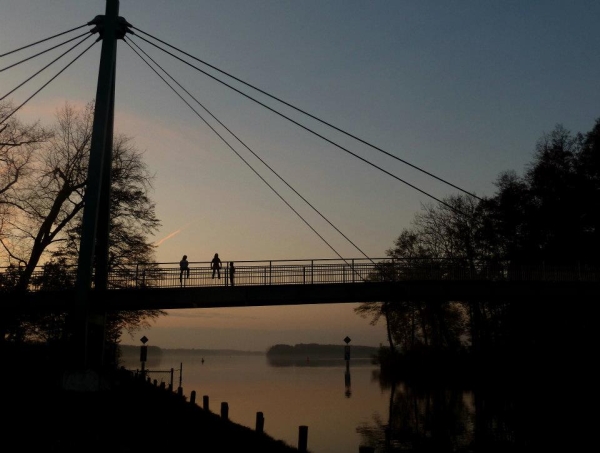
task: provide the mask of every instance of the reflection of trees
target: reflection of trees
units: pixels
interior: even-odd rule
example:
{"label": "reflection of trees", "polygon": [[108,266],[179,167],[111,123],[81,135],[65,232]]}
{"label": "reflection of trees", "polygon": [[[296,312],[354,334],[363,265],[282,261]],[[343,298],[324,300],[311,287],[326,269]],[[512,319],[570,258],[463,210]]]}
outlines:
{"label": "reflection of trees", "polygon": [[373,380],[378,380],[381,388],[390,392],[390,399],[387,421],[379,415],[374,415],[372,424],[363,424],[356,429],[362,435],[362,443],[383,452],[410,451],[460,452],[475,451],[488,452],[514,450],[518,444],[523,446],[528,444],[528,438],[517,438],[516,434],[519,429],[518,413],[532,414],[533,409],[530,405],[523,407],[517,404],[512,389],[506,392],[498,391],[498,385],[480,387],[473,391],[468,391],[456,386],[438,385],[422,387],[404,382],[397,382],[379,371],[374,371]]}
{"label": "reflection of trees", "polygon": [[[344,366],[345,361],[342,359],[320,358],[307,358],[272,356],[267,356],[267,362],[270,366],[277,367],[335,367]],[[352,359],[352,363],[357,366],[366,365],[371,365],[371,359],[356,358],[358,359]]]}

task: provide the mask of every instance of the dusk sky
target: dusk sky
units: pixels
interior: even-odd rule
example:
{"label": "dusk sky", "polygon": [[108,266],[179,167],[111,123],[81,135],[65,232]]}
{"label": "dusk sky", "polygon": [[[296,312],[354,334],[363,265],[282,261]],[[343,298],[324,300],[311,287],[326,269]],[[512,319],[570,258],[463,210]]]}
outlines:
{"label": "dusk sky", "polygon": [[[600,35],[598,31],[600,1],[502,1],[210,0],[120,0],[120,14],[135,27],[463,189],[481,197],[494,195],[494,181],[505,169],[522,173],[533,156],[537,139],[559,124],[574,132],[588,132],[600,114]],[[209,261],[216,251],[224,261],[338,258],[331,247],[345,258],[362,258],[362,254],[299,198],[245,148],[213,122],[220,134],[328,241],[329,247],[122,41],[118,43],[115,131],[132,137],[155,176],[153,195],[162,225],[155,238],[157,261],[176,265],[184,253],[192,263]],[[127,35],[173,77],[369,257],[380,258],[423,205],[435,200],[312,134],[141,40]],[[340,343],[349,335],[353,344],[376,346],[385,342],[384,325],[372,326],[353,312],[354,304],[259,308],[176,310],[133,338],[125,336],[122,343],[140,345],[139,337],[146,334],[152,346],[173,347],[263,350],[275,343]],[[105,0],[0,0],[0,54],[84,24],[105,11]],[[189,62],[440,200],[459,191],[290,109],[187,57]],[[16,113],[19,119],[52,125],[55,113],[66,102],[81,107],[95,97],[101,44],[97,44]],[[71,44],[0,74],[0,98],[67,49]],[[22,103],[96,38],[92,38],[8,97],[16,106]],[[25,52],[0,58],[0,68],[86,31],[86,27]],[[211,120],[192,100],[195,109]]]}

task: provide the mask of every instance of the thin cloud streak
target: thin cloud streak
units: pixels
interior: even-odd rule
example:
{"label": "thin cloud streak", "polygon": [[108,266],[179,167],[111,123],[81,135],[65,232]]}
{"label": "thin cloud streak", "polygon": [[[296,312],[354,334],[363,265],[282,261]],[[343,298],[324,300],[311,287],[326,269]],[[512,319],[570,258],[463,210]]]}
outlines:
{"label": "thin cloud streak", "polygon": [[165,237],[159,240],[154,243],[154,246],[159,246],[164,242],[172,238],[178,234],[191,226],[192,222],[190,222],[185,225],[177,230],[169,234]]}

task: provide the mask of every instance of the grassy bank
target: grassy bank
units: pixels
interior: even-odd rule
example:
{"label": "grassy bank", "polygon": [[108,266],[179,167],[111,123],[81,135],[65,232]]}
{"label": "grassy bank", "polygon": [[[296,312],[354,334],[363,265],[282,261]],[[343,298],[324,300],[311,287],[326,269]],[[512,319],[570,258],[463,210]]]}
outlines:
{"label": "grassy bank", "polygon": [[287,453],[298,452],[296,448],[251,429],[223,419],[217,414],[205,410],[173,392],[135,378],[126,370],[116,370],[106,378],[104,389],[96,391],[84,391],[66,390],[59,385],[55,375],[48,374],[41,368],[22,367],[3,370],[1,402],[6,421],[3,425],[3,443],[5,447],[30,451],[65,452],[100,452],[169,451],[186,450],[235,452],[242,451],[256,451],[276,453]]}

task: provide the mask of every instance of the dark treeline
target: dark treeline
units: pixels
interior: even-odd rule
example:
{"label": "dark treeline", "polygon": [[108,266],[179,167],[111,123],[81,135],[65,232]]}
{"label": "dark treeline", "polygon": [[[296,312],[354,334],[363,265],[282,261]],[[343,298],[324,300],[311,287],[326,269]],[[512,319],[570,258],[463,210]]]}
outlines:
{"label": "dark treeline", "polygon": [[[597,267],[600,248],[600,118],[589,132],[573,134],[560,125],[539,139],[531,162],[520,177],[514,170],[501,173],[495,183],[497,190],[493,196],[478,198],[467,195],[450,196],[441,203],[423,206],[409,228],[404,229],[388,251],[389,262],[382,264],[374,278],[387,279],[402,277],[403,260],[410,259],[412,266],[431,266],[431,259],[443,259],[445,263],[478,270],[478,263],[485,262],[490,266],[531,265]],[[534,298],[529,301],[491,300],[386,301],[362,304],[356,311],[374,324],[383,319],[387,326],[388,344],[378,352],[382,369],[401,374],[423,377],[446,376],[462,371],[469,377],[483,372],[490,376],[522,376],[533,371],[552,372],[556,375],[584,375],[595,345],[593,307],[573,298],[551,302]]]}
{"label": "dark treeline", "polygon": [[[57,112],[55,124],[44,128],[38,123],[26,123],[11,115],[14,107],[10,101],[0,101],[0,120],[7,119],[0,128],[0,294],[25,292],[33,288],[41,290],[74,288],[77,268],[94,113],[93,101],[81,109],[67,104]],[[155,213],[155,204],[151,196],[154,177],[143,160],[143,152],[137,149],[131,137],[114,132],[112,153],[108,267],[111,271],[128,269],[131,263],[155,262],[151,237],[158,229],[160,222]],[[9,352],[17,356],[37,343],[45,358],[55,353],[52,362],[71,360],[72,355],[65,347],[72,342],[76,343],[73,325],[80,325],[72,313],[60,312],[51,313],[14,311],[4,309],[0,321],[0,353]],[[106,312],[105,327],[106,357],[111,366],[117,359],[115,353],[123,332],[131,335],[165,313],[159,310]],[[124,274],[123,285],[130,278]]]}
{"label": "dark treeline", "polygon": [[[295,344],[297,345],[277,344],[270,347],[266,353],[267,357],[298,358],[302,359],[311,358],[323,358],[344,360],[345,356],[345,345],[319,344],[314,343],[304,344]],[[350,348],[352,358],[372,358],[377,354],[378,348],[368,346],[352,345]]]}
{"label": "dark treeline", "polygon": [[[264,352],[260,351],[250,351],[230,349],[201,349],[193,348],[189,349],[185,348],[163,348],[156,346],[147,346],[147,351],[148,357],[154,357],[161,358],[166,352],[171,356],[176,356],[181,355],[199,357],[219,355],[237,356],[240,355],[264,355]],[[124,358],[127,357],[135,357],[140,355],[140,346],[128,345],[123,345],[119,344],[119,356]]]}

